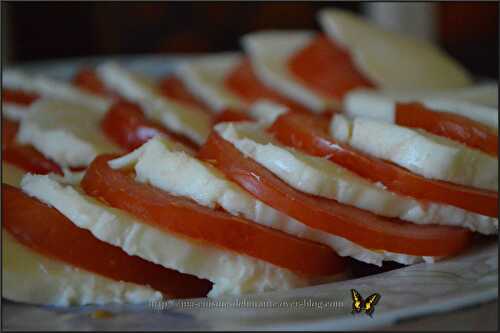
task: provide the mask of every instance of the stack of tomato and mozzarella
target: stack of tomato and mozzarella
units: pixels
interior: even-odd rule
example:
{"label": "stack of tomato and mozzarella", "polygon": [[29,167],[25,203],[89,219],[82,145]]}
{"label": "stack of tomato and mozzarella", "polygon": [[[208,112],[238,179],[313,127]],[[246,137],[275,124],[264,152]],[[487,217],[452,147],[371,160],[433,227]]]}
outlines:
{"label": "stack of tomato and mozzarella", "polygon": [[349,277],[344,256],[377,265],[389,260],[407,264],[433,261],[459,253],[471,245],[474,234],[498,234],[498,150],[496,85],[473,86],[465,70],[432,46],[383,31],[347,13],[325,9],[318,16],[326,35],[306,31],[290,32],[266,31],[242,37],[246,56],[236,53],[205,56],[180,64],[174,74],[158,83],[111,62],[78,72],[71,84],[15,71],[3,72],[2,129],[3,277],[4,297],[17,301],[57,305],[120,302],[142,302],[168,297],[214,297],[294,288]]}

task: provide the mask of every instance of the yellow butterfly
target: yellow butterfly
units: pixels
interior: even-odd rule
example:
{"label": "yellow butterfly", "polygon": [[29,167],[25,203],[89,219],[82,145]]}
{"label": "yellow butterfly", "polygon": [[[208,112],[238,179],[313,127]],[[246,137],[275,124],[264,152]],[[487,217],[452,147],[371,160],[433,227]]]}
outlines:
{"label": "yellow butterfly", "polygon": [[369,296],[364,300],[360,293],[354,289],[351,289],[351,293],[353,301],[352,308],[352,313],[359,313],[363,311],[371,317],[375,309],[375,306],[381,298],[381,294],[375,293]]}

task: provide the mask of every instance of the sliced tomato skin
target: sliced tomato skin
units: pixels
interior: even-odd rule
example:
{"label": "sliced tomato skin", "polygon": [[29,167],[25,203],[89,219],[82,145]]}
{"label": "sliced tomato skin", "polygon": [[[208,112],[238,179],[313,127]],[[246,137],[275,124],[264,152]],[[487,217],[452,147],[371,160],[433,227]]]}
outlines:
{"label": "sliced tomato skin", "polygon": [[293,237],[272,229],[264,227],[253,222],[234,216],[220,210],[216,210],[201,206],[189,199],[171,195],[146,184],[137,183],[133,177],[125,172],[111,169],[107,162],[115,156],[107,155],[100,155],[90,165],[82,182],[81,186],[87,194],[105,202],[110,206],[127,211],[143,221],[165,231],[179,234],[203,242],[261,259],[304,275],[317,276],[330,275],[341,272],[344,268],[344,261],[329,248],[323,245]]}
{"label": "sliced tomato skin", "polygon": [[2,149],[4,149],[9,146],[10,146],[15,143],[15,138],[19,128],[19,124],[15,122],[6,119],[2,119]]}
{"label": "sliced tomato skin", "polygon": [[221,122],[230,122],[249,121],[253,121],[254,119],[247,113],[235,109],[231,109],[229,108],[224,110],[218,114],[215,115],[213,119],[213,125],[217,124]]}
{"label": "sliced tomato skin", "polygon": [[73,84],[81,89],[97,95],[105,97],[107,96],[109,97],[114,96],[106,87],[97,74],[94,70],[87,68],[83,68],[75,75],[72,81]]}
{"label": "sliced tomato skin", "polygon": [[291,110],[298,112],[310,112],[307,108],[283,95],[268,87],[258,79],[253,70],[249,59],[245,58],[228,74],[224,81],[224,84],[227,89],[237,95],[248,103],[254,103],[261,99],[266,99],[288,107]]}
{"label": "sliced tomato skin", "polygon": [[186,104],[190,105],[206,112],[212,114],[212,110],[208,106],[195,96],[194,96],[180,79],[173,75],[170,76],[162,80],[159,85],[160,92],[167,97]]}
{"label": "sliced tomato skin", "polygon": [[498,156],[498,135],[486,126],[463,116],[447,112],[437,112],[430,109],[419,103],[396,103],[396,109],[395,120],[396,124],[403,126],[422,129],[439,136],[443,136],[460,142],[466,145],[480,150],[486,153],[494,156]]}
{"label": "sliced tomato skin", "polygon": [[63,173],[60,167],[52,161],[46,158],[39,152],[30,146],[19,144],[15,142],[15,137],[20,126],[16,123],[3,118],[2,123],[2,159],[7,162],[16,166],[28,172],[40,174],[46,174],[52,172],[63,175]]}
{"label": "sliced tomato skin", "polygon": [[455,254],[467,247],[471,241],[472,233],[462,228],[433,225],[419,225],[395,219],[384,218],[351,206],[340,204],[335,201],[306,194],[293,189],[266,169],[242,154],[230,143],[221,138],[217,133],[212,132],[211,136],[198,152],[199,157],[211,163],[226,175],[264,203],[292,217],[313,228],[322,230],[328,233],[342,237],[370,249],[381,249],[392,252],[423,256],[446,256]]}
{"label": "sliced tomato skin", "polygon": [[162,126],[155,123],[147,119],[139,106],[133,103],[123,101],[119,101],[112,105],[101,122],[101,127],[104,132],[111,140],[124,149],[130,151],[137,148],[156,135],[162,134],[182,143],[191,148],[196,149],[197,145],[189,139],[171,132]]}
{"label": "sliced tomato skin", "polygon": [[30,93],[19,90],[8,89],[4,88],[3,90],[2,88],[2,102],[7,102],[17,104],[24,106],[28,106],[32,104],[33,102],[39,98],[39,95],[34,93]]}
{"label": "sliced tomato skin", "polygon": [[93,236],[91,232],[76,226],[58,211],[29,196],[20,190],[2,183],[2,220],[4,228],[18,241],[24,245],[44,255],[115,280],[135,283],[143,285],[148,285],[170,297],[178,298],[199,297],[206,296],[212,285],[209,281],[175,271],[147,261],[136,256],[129,255],[120,248],[101,241]]}
{"label": "sliced tomato skin", "polygon": [[347,145],[338,142],[328,134],[328,121],[312,115],[301,115],[288,113],[279,117],[268,130],[279,141],[286,145],[294,147],[314,156],[325,157],[334,162],[373,182],[381,182],[391,191],[416,198],[416,199],[447,204],[480,214],[494,217],[498,216],[498,192],[486,191],[440,181],[431,180],[413,173],[392,163],[368,156]]}
{"label": "sliced tomato skin", "polygon": [[324,35],[320,35],[313,40],[304,48],[300,50],[289,59],[288,63],[288,67],[292,73],[298,77],[302,82],[313,90],[327,97],[341,100],[349,91],[359,88],[371,88],[375,85],[367,79],[356,67],[351,58],[348,52]]}

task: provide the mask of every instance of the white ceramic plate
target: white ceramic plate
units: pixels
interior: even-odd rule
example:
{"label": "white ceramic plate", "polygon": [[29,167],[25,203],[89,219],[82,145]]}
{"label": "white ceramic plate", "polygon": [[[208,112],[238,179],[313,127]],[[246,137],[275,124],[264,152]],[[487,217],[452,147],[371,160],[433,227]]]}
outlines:
{"label": "white ceramic plate", "polygon": [[[361,278],[283,292],[271,292],[237,298],[226,298],[209,303],[202,299],[164,303],[164,309],[154,309],[150,306],[125,305],[89,306],[74,308],[63,308],[34,306],[2,300],[3,329],[16,330],[243,330],[270,329],[301,330],[341,330],[379,327],[407,318],[452,310],[492,300],[498,298],[498,244],[496,239],[490,238],[459,256],[433,264],[419,264]],[[15,67],[29,72],[38,73],[62,79],[70,78],[79,66],[95,64],[113,57],[100,58],[90,58],[27,64]],[[133,56],[114,58],[131,69],[143,72],[154,77],[161,77],[171,71],[179,59],[186,57]],[[355,288],[364,297],[376,292],[382,297],[372,317],[363,314],[352,314],[351,288]],[[98,309],[104,309],[114,314],[109,319],[95,319],[90,315]]]}

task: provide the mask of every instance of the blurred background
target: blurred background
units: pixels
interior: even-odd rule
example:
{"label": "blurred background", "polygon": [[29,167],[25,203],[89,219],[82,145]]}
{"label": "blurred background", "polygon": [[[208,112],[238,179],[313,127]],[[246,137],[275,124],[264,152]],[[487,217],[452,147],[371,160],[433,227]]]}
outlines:
{"label": "blurred background", "polygon": [[260,29],[319,29],[315,15],[322,7],[333,6],[350,10],[364,15],[388,29],[405,32],[437,43],[477,76],[498,79],[498,2],[403,3],[315,2],[153,2],[72,2],[2,2],[2,63],[9,63],[97,55],[155,53],[192,53],[234,50],[239,49],[239,37],[248,32]]}

